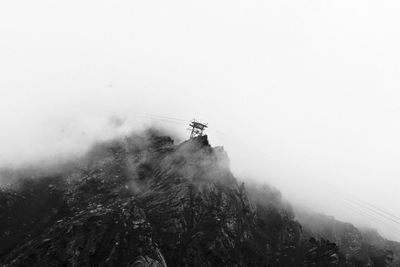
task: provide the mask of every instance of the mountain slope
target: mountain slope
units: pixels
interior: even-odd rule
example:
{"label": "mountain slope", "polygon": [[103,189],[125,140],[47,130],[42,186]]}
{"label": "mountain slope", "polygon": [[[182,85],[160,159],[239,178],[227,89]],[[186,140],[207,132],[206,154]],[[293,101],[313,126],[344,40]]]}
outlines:
{"label": "mountain slope", "polygon": [[301,225],[294,218],[294,214],[289,205],[283,201],[279,192],[268,187],[248,186],[238,182],[229,169],[229,159],[222,147],[211,148],[205,135],[175,145],[172,138],[150,131],[145,134],[132,136],[96,145],[85,157],[65,168],[49,172],[26,170],[15,173],[16,182],[9,187],[3,188],[0,194],[0,226],[3,230],[0,234],[0,263],[4,266],[336,266],[341,262],[337,245],[326,240],[317,240],[304,235]]}
{"label": "mountain slope", "polygon": [[399,255],[400,243],[387,240],[380,236],[375,230],[369,229],[358,229],[351,224],[338,221],[332,217],[299,209],[296,212],[296,219],[303,225],[303,238],[314,237],[328,239],[337,244],[340,248],[340,252],[344,259],[342,261],[348,266],[377,266],[400,266]]}

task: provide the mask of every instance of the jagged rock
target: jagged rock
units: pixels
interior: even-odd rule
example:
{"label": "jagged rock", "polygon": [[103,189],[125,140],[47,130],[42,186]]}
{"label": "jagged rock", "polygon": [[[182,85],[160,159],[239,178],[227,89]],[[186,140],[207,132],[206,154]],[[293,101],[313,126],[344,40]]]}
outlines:
{"label": "jagged rock", "polygon": [[278,191],[269,187],[248,186],[236,180],[229,168],[229,160],[223,147],[211,148],[207,136],[200,136],[176,145],[171,138],[150,133],[98,144],[82,159],[54,175],[48,174],[44,177],[28,172],[26,176],[19,177],[17,185],[0,190],[0,265],[7,266],[192,266],[319,266],[321,256],[333,265],[339,261],[337,247],[329,242],[314,243],[312,248],[304,242],[301,225],[294,220],[294,214],[289,204],[284,201]]}

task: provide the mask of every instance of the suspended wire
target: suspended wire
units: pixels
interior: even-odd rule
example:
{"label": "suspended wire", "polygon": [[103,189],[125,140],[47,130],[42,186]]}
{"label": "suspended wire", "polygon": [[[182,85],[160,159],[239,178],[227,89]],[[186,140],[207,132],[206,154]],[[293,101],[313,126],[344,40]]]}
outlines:
{"label": "suspended wire", "polygon": [[353,203],[354,203],[358,206],[362,207],[374,213],[379,216],[383,217],[390,221],[399,225],[400,225],[400,222],[388,216],[383,213],[376,210],[366,205],[360,203],[351,199],[351,198],[344,196],[343,197],[347,199]]}
{"label": "suspended wire", "polygon": [[[334,186],[327,182],[327,183],[330,187],[327,188],[327,192],[328,192],[338,197],[343,201],[346,203],[350,203],[354,206],[352,207],[357,207],[358,213],[367,213],[370,217],[374,217],[376,222],[376,220],[377,220],[385,224],[385,225],[389,225],[387,223],[391,222],[399,226],[400,222],[397,221],[391,218],[380,213],[372,208],[367,206],[368,205],[363,205],[357,202],[351,198],[339,192],[334,190]],[[393,232],[393,230],[389,229],[386,228],[388,227],[382,227],[389,231]],[[396,230],[396,235],[400,235]],[[391,225],[390,227],[396,227],[392,225]],[[396,229],[398,229],[397,226]]]}
{"label": "suspended wire", "polygon": [[400,221],[400,217],[397,216],[378,207],[374,205],[369,203],[369,202],[362,200],[350,195],[348,195],[348,196],[361,203],[365,203],[363,204],[370,206],[372,208],[376,209],[376,210],[381,212],[388,216],[392,217],[393,219],[398,220]]}
{"label": "suspended wire", "polygon": [[186,125],[187,120],[176,118],[164,116],[162,116],[151,114],[142,113],[134,112],[137,114],[133,114],[131,113],[132,116],[136,117],[149,119],[158,121],[162,122],[175,123],[173,124]]}
{"label": "suspended wire", "polygon": [[189,120],[182,119],[174,117],[167,116],[155,115],[156,114],[143,113],[147,116],[155,118],[156,117],[162,119],[173,120],[183,122],[189,122]]}
{"label": "suspended wire", "polygon": [[[351,202],[345,199],[343,199],[343,203],[344,203],[346,207],[363,214],[364,215],[374,219],[376,221],[382,224],[381,226],[385,226],[391,228],[394,226],[389,224],[388,223],[388,222],[380,218],[375,216],[372,214],[366,212],[358,207],[358,206]],[[398,233],[399,235],[400,233],[400,232]]]}
{"label": "suspended wire", "polygon": [[380,226],[389,232],[396,235],[400,237],[400,232],[391,228],[394,227],[390,225],[376,217],[370,214],[364,212],[359,209],[356,208],[345,203],[345,207],[362,216],[373,220],[378,223],[379,227]]}
{"label": "suspended wire", "polygon": [[186,124],[181,122],[175,121],[169,121],[164,119],[152,118],[150,119],[153,120],[157,121],[170,123],[180,125],[186,125]]}
{"label": "suspended wire", "polygon": [[352,196],[348,194],[344,194],[340,192],[336,191],[332,189],[328,189],[328,191],[330,191],[337,196],[341,197],[341,198],[351,202],[356,205],[364,209],[366,209],[381,217],[394,223],[400,225],[400,221],[393,218],[385,214],[385,213],[389,213],[387,212],[382,212],[372,207],[367,204],[362,204],[364,203],[355,200],[355,197]]}

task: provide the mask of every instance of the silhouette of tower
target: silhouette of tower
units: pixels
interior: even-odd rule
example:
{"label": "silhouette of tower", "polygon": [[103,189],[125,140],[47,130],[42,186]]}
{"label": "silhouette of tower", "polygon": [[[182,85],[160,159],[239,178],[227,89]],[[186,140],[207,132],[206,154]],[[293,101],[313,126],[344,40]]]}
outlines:
{"label": "silhouette of tower", "polygon": [[206,128],[208,127],[207,124],[205,124],[198,122],[194,119],[194,121],[193,119],[189,125],[192,128],[187,130],[191,130],[190,139],[194,138],[198,136],[202,136],[205,129]]}

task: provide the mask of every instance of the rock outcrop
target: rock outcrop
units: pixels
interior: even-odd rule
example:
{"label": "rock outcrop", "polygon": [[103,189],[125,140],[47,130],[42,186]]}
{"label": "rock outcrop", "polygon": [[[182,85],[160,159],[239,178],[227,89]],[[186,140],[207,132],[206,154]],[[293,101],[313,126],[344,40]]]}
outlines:
{"label": "rock outcrop", "polygon": [[304,239],[302,227],[294,218],[294,213],[277,190],[266,187],[246,186],[235,178],[229,168],[229,160],[223,147],[211,148],[206,135],[175,145],[171,138],[150,133],[116,140],[96,145],[89,153],[78,162],[59,172],[40,173],[39,177],[31,178],[34,172],[24,171],[18,174],[17,182],[0,190],[0,266],[308,266],[334,266],[340,263],[337,245],[327,240]]}

